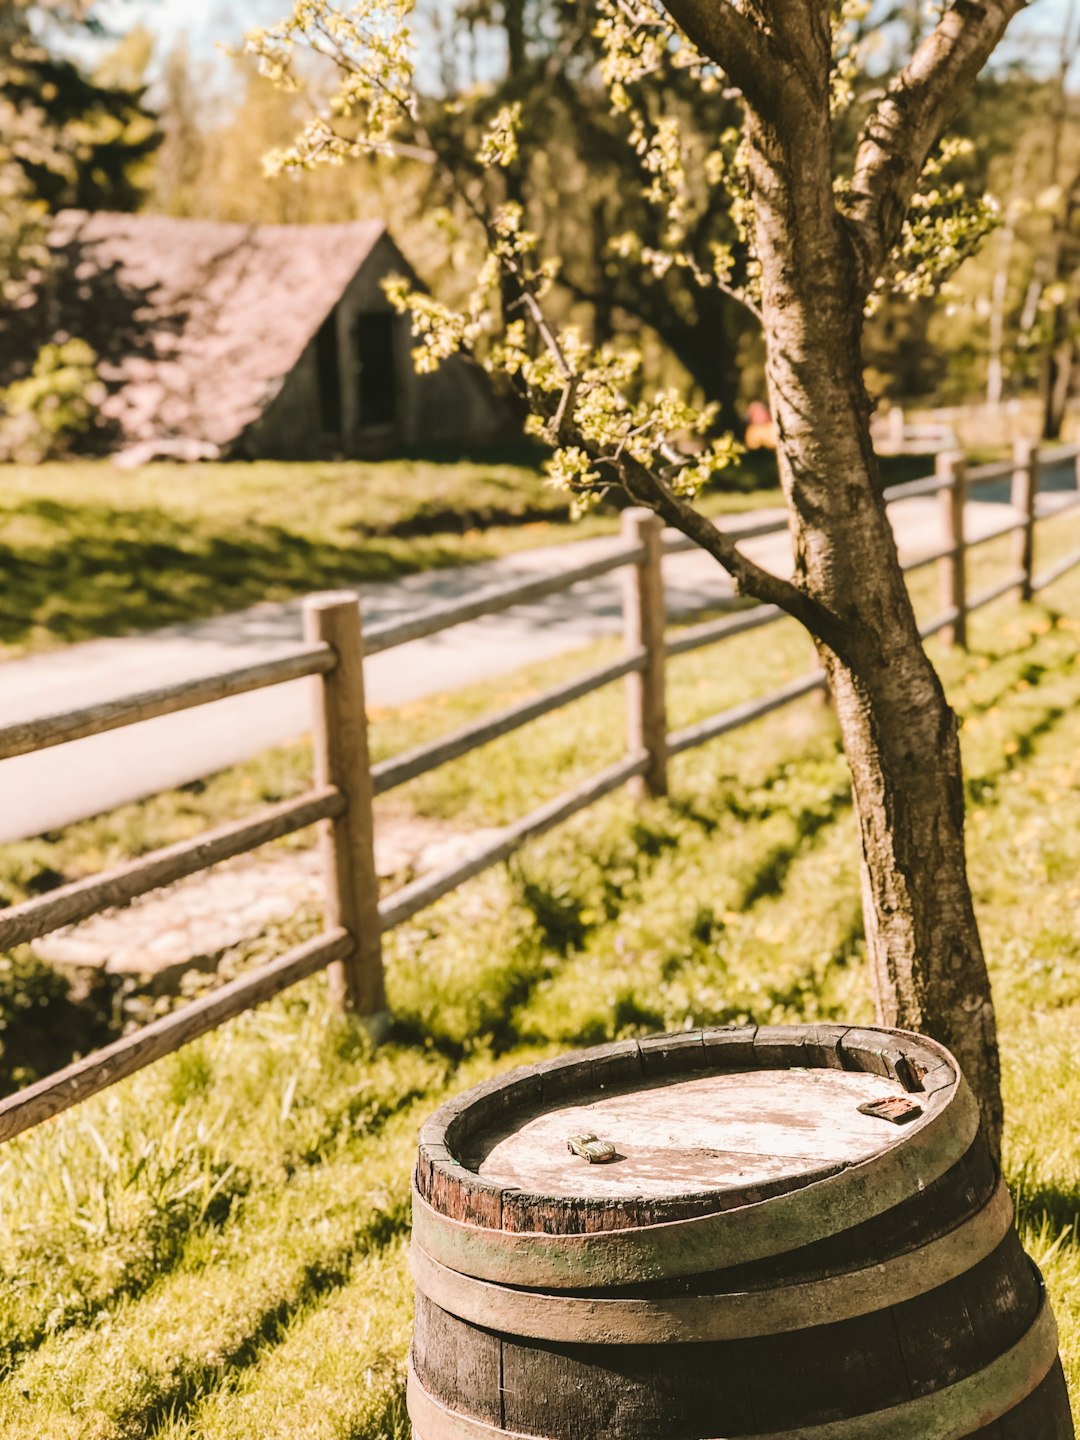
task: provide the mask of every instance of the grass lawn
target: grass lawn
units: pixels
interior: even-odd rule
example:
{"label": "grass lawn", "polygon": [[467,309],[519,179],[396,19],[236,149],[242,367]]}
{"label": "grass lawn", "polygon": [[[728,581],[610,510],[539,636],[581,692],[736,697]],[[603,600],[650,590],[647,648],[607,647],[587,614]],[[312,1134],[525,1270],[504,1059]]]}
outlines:
{"label": "grass lawn", "polygon": [[[370,463],[151,465],[128,472],[101,461],[35,466],[0,466],[0,558],[6,595],[0,611],[0,659],[86,639],[180,622],[326,588],[394,578],[408,572],[490,558],[515,549],[616,529],[615,510],[571,528],[565,496],[549,489],[537,464],[458,461],[401,460]],[[714,508],[744,508],[773,499],[760,491],[772,481],[748,470],[736,492],[712,499]]]}
{"label": "grass lawn", "polygon": [[[597,806],[392,933],[386,950],[394,1035],[374,1054],[357,1027],[331,1012],[319,977],[0,1150],[0,1435],[14,1440],[407,1440],[402,1378],[412,1299],[406,1261],[410,1164],[419,1123],[443,1097],[499,1069],[579,1044],[665,1027],[738,1020],[871,1019],[859,905],[856,839],[843,761],[829,711],[803,703],[674,761],[671,799],[638,805],[622,794]],[[1025,1240],[1050,1280],[1074,1396],[1080,1392],[1080,1072],[1080,770],[1074,720],[1080,698],[1080,573],[1025,608],[1005,599],[973,619],[970,653],[941,656],[941,669],[964,722],[972,877],[999,1009],[1008,1111],[1006,1158]],[[553,795],[620,753],[623,700],[617,686],[501,741],[387,798],[387,804],[471,826],[497,824]],[[304,785],[309,756],[297,745],[187,789],[0,854],[0,881],[10,898],[166,840]],[[788,623],[671,663],[671,723],[681,726],[803,671],[811,661],[808,640]],[[582,655],[375,720],[378,754],[436,733],[588,663]],[[314,931],[320,918],[310,912],[232,958],[240,966]],[[1080,541],[1080,521],[1039,532],[1046,561]],[[973,589],[1001,571],[1002,546],[978,551]],[[920,578],[920,605],[932,604],[930,576]]]}
{"label": "grass lawn", "polygon": [[[128,472],[101,461],[35,466],[0,465],[0,571],[4,579],[0,610],[0,660],[77,641],[194,620],[268,600],[280,600],[320,589],[391,579],[404,573],[491,558],[514,550],[614,531],[619,524],[614,506],[571,526],[565,496],[548,488],[537,464],[524,453],[511,462],[414,459],[364,463],[152,465]],[[725,488],[703,496],[702,507],[712,514],[777,503],[774,458],[757,451],[725,478]],[[890,480],[925,473],[929,462],[908,457],[891,462]]]}

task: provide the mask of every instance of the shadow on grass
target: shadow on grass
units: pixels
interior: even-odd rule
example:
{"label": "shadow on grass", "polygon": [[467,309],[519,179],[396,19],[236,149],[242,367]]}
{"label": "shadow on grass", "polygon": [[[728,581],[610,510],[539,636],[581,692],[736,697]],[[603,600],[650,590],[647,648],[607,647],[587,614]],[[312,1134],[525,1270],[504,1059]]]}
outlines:
{"label": "shadow on grass", "polygon": [[392,1044],[421,1048],[439,1055],[456,1066],[479,1046],[489,1049],[497,1057],[536,1037],[521,1034],[516,1022],[516,1014],[529,1000],[540,983],[554,972],[550,954],[535,944],[509,956],[505,966],[498,974],[490,976],[484,993],[485,1011],[468,1035],[455,1034],[418,1014],[392,1013],[388,1038]]}
{"label": "shadow on grass", "polygon": [[[860,899],[854,898],[853,911],[845,931],[823,964],[806,966],[782,985],[766,987],[760,1005],[754,1007],[760,1023],[769,1023],[769,1018],[781,1010],[792,1017],[791,1023],[807,1020],[841,1020],[844,1014],[838,1005],[822,1004],[823,981],[832,970],[843,969],[861,956],[865,935]],[[729,1023],[725,1020],[715,1020],[710,1017],[708,1022],[702,1019],[702,1023]]]}
{"label": "shadow on grass", "polygon": [[969,777],[965,780],[965,792],[967,803],[985,805],[996,800],[1000,783],[1022,763],[1030,759],[1036,750],[1038,742],[1056,729],[1063,721],[1074,713],[1072,709],[1056,705],[1048,707],[1028,729],[1015,734],[1013,743],[1016,749],[1005,755],[999,765],[981,775]]}
{"label": "shadow on grass", "polygon": [[[97,1316],[122,1301],[138,1299],[180,1265],[193,1236],[227,1227],[237,1203],[249,1195],[253,1186],[247,1173],[224,1159],[211,1163],[209,1178],[213,1183],[213,1201],[206,1206],[196,1191],[183,1196],[182,1201],[157,1209],[142,1221],[140,1248],[120,1266],[107,1291],[91,1296],[74,1285],[69,1299],[40,1319],[35,1327],[7,1340],[0,1348],[0,1382],[45,1340],[65,1331],[90,1326]],[[240,1346],[238,1355],[265,1345],[299,1308],[324,1291],[335,1289],[346,1281],[354,1259],[384,1247],[408,1227],[408,1201],[388,1209],[375,1211],[358,1231],[353,1243],[323,1265],[308,1267],[297,1295],[267,1311]],[[396,1092],[390,1102],[381,1104],[364,1091],[328,1113],[317,1138],[303,1150],[288,1150],[282,1157],[282,1172],[289,1178],[301,1167],[311,1168],[324,1162],[336,1140],[361,1128],[367,1136],[377,1135],[399,1114],[427,1093],[414,1086]]]}
{"label": "shadow on grass", "polygon": [[283,1172],[290,1177],[300,1166],[312,1167],[324,1162],[330,1149],[341,1140],[343,1134],[362,1133],[369,1136],[379,1134],[392,1119],[428,1093],[424,1088],[412,1086],[396,1091],[391,1104],[383,1104],[362,1090],[342,1105],[326,1112],[325,1120],[315,1138],[302,1149],[292,1149],[283,1158]]}
{"label": "shadow on grass", "polygon": [[[454,1025],[444,1025],[442,1007],[436,1004],[424,1013],[396,1013],[392,1025],[392,1040],[401,1045],[426,1046],[456,1064],[478,1043],[499,1055],[542,1038],[521,1019],[539,986],[553,978],[585,950],[591,938],[617,919],[659,859],[680,845],[680,831],[689,826],[712,839],[725,818],[753,824],[783,809],[793,822],[794,837],[772,848],[747,878],[737,908],[746,913],[762,900],[780,894],[792,866],[852,804],[849,786],[827,790],[792,811],[784,805],[779,790],[790,777],[790,761],[779,761],[747,797],[724,783],[714,796],[673,796],[637,816],[620,842],[582,847],[570,872],[546,872],[518,856],[510,862],[509,872],[516,901],[531,917],[526,931],[494,968],[485,969],[483,1001],[467,1035]],[[632,987],[612,997],[610,1013],[594,1016],[578,1034],[564,1036],[568,1044],[591,1045],[628,1032],[649,1033],[665,1027],[666,1017],[649,996]],[[670,979],[685,965],[700,962],[702,949],[720,922],[709,906],[701,906],[686,932],[684,952],[670,956],[664,978]],[[695,1023],[727,1023],[746,1018],[745,1004],[696,1018]],[[788,985],[782,993],[762,995],[762,1007],[794,1006]],[[792,984],[804,996],[822,979],[818,972]],[[860,918],[852,923],[858,932],[852,946],[862,939]]]}
{"label": "shadow on grass", "polygon": [[9,525],[25,519],[34,533],[55,529],[57,541],[33,540],[26,544],[0,544],[0,569],[4,576],[4,603],[0,611],[0,644],[23,645],[34,631],[45,631],[63,644],[188,621],[274,599],[298,596],[314,590],[388,579],[415,570],[483,558],[482,545],[472,554],[457,543],[445,550],[429,544],[411,562],[393,545],[365,542],[348,545],[318,542],[275,525],[252,523],[225,536],[208,521],[185,523],[154,507],[115,511],[104,505],[73,506],[38,498],[5,513]]}
{"label": "shadow on grass", "polygon": [[182,1202],[155,1209],[142,1222],[139,1245],[133,1248],[134,1256],[124,1262],[106,1293],[87,1296],[78,1285],[47,1314],[40,1314],[35,1326],[0,1343],[0,1383],[48,1339],[73,1329],[90,1327],[97,1316],[121,1301],[138,1299],[163,1277],[179,1265],[192,1234],[197,1231],[221,1230],[232,1213],[234,1204],[245,1197],[251,1187],[246,1173],[221,1161],[210,1164],[207,1177],[213,1184],[214,1194],[210,1207],[203,1206],[195,1193],[186,1196]]}
{"label": "shadow on grass", "polygon": [[796,837],[793,843],[778,845],[769,852],[747,883],[739,909],[749,911],[763,899],[780,895],[793,864],[813,843],[816,838],[842,814],[852,808],[852,795],[849,787],[834,792],[825,803],[802,809],[794,814]]}
{"label": "shadow on grass", "polygon": [[0,958],[0,1098],[8,1095],[46,1074],[61,1068],[77,1057],[117,1039],[122,1032],[119,983],[103,973],[85,972],[76,983],[60,970],[36,958],[27,946],[21,948]]}
{"label": "shadow on grass", "polygon": [[181,1420],[198,1400],[218,1389],[226,1378],[233,1384],[238,1372],[259,1363],[266,1351],[284,1341],[291,1321],[318,1300],[342,1288],[348,1282],[355,1262],[363,1256],[385,1249],[391,1241],[409,1232],[412,1203],[406,1198],[389,1209],[375,1212],[366,1224],[358,1228],[352,1244],[306,1267],[292,1292],[254,1317],[246,1332],[229,1351],[201,1361],[191,1356],[149,1403],[115,1416],[121,1434],[150,1435],[165,1423]]}
{"label": "shadow on grass", "polygon": [[348,1440],[412,1440],[413,1433],[406,1406],[406,1385],[404,1379],[396,1384],[379,1412],[365,1421],[363,1429],[349,1432]]}
{"label": "shadow on grass", "polygon": [[1016,1174],[1007,1176],[1015,1200],[1017,1225],[1056,1235],[1071,1226],[1075,1235],[1080,1230],[1080,1179],[1071,1186],[1042,1181],[1035,1172],[1032,1164],[1024,1164]]}

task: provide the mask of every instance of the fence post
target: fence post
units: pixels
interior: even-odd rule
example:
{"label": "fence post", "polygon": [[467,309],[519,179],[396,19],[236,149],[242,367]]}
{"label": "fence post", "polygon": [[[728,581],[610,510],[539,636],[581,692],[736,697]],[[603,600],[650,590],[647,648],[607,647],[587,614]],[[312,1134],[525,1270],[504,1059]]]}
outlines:
{"label": "fence post", "polygon": [[939,561],[940,591],[943,608],[956,611],[956,619],[940,632],[944,645],[967,646],[965,503],[966,497],[966,459],[962,452],[941,452],[936,457],[936,473],[943,486],[939,493],[944,541],[950,552]]}
{"label": "fence post", "polygon": [[632,794],[658,796],[667,794],[667,728],[665,675],[666,613],[662,567],[662,520],[649,509],[635,507],[622,512],[622,537],[627,544],[645,547],[646,555],[642,562],[624,571],[624,639],[627,650],[645,649],[646,655],[645,669],[627,676],[627,742],[629,751],[646,750],[650,761],[644,775],[631,782]]}
{"label": "fence post", "polygon": [[374,846],[373,796],[366,716],[360,607],[355,593],[344,591],[311,595],[304,600],[304,632],[308,642],[329,644],[338,658],[333,670],[311,680],[314,701],[313,728],[315,783],[336,786],[346,799],[346,809],[340,817],[320,824],[320,842],[327,893],[326,906],[327,925],[344,927],[355,940],[352,955],[329,969],[331,990],[340,1005],[361,1016],[380,1018],[386,1011]]}
{"label": "fence post", "polygon": [[1013,564],[1024,572],[1020,587],[1020,598],[1025,601],[1031,600],[1033,593],[1034,540],[1036,505],[1039,482],[1039,466],[1038,443],[1021,437],[1015,443],[1011,498],[1012,506],[1021,512],[1023,526],[1013,533]]}

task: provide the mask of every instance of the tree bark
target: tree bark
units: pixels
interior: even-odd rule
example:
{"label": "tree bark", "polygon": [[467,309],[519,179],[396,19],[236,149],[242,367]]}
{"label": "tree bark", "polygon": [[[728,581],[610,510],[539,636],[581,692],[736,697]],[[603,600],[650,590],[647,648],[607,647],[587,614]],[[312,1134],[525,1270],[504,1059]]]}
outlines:
{"label": "tree bark", "polygon": [[1053,343],[1046,355],[1043,384],[1043,420],[1042,439],[1048,442],[1058,442],[1061,438],[1072,385],[1075,344],[1069,332],[1070,326],[1076,322],[1074,316],[1066,316],[1063,306],[1057,306],[1055,310],[1055,334]]}
{"label": "tree bark", "polygon": [[850,768],[861,835],[865,929],[879,1021],[928,1033],[952,1049],[980,1101],[992,1144],[999,1149],[1002,1121],[999,1064],[991,992],[966,872],[963,786],[956,719],[923,647],[883,500],[869,429],[870,406],[861,374],[862,293],[855,250],[834,202],[827,98],[805,93],[817,83],[813,70],[803,68],[789,86],[791,109],[767,124],[752,115],[748,128],[773,412],[778,426],[781,477],[790,507],[797,584],[838,619],[844,639],[844,658],[820,644]]}

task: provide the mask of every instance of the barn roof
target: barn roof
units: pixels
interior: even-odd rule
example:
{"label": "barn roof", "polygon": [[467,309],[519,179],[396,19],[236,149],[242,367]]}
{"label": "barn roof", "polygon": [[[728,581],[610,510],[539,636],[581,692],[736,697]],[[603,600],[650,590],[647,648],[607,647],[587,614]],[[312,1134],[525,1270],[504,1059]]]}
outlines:
{"label": "barn roof", "polygon": [[105,412],[125,445],[170,436],[201,441],[225,449],[265,410],[321,325],[386,231],[381,220],[321,225],[248,225],[159,216],[65,211],[56,218],[49,238],[59,277],[52,286],[51,327],[87,338],[101,356],[101,373],[110,390]]}

